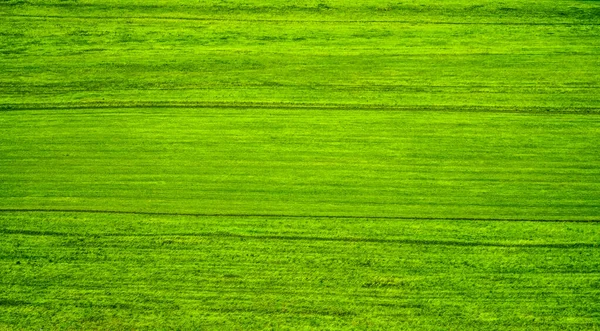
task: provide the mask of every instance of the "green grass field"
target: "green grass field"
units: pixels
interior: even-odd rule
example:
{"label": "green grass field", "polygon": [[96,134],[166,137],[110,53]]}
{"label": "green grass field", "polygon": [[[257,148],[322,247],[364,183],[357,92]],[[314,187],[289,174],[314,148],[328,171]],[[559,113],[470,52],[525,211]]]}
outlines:
{"label": "green grass field", "polygon": [[0,0],[0,330],[39,329],[252,329],[600,330],[600,1],[582,0],[318,1]]}

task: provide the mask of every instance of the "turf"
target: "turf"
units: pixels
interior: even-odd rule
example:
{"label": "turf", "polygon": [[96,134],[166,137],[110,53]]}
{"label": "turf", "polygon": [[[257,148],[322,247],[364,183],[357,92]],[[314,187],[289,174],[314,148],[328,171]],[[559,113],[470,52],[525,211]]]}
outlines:
{"label": "turf", "polygon": [[406,329],[595,329],[599,316],[600,281],[596,273],[600,265],[600,224],[587,222],[563,225],[535,222],[384,220],[329,218],[192,217],[76,213],[2,213],[2,260],[3,312],[1,321],[15,327],[35,328],[59,325],[63,328],[105,329],[156,328],[260,329],[267,328],[319,329],[342,328]]}
{"label": "turf", "polygon": [[445,1],[420,0],[401,3],[375,1],[252,1],[96,1],[6,1],[0,5],[0,55],[0,71],[7,73],[0,80],[0,102],[6,107],[53,107],[81,105],[192,104],[214,103],[229,105],[241,103],[292,104],[447,107],[453,109],[481,107],[494,110],[598,111],[600,106],[599,87],[600,8],[595,1]]}
{"label": "turf", "polygon": [[598,220],[600,215],[600,152],[600,117],[593,115],[556,115],[403,111],[217,109],[172,109],[96,110],[15,111],[2,114],[0,128],[5,134],[0,139],[2,155],[0,181],[0,202],[5,209],[78,209],[216,214],[318,215],[457,218],[564,219]]}
{"label": "turf", "polygon": [[483,329],[598,330],[600,326],[600,69],[600,2],[572,0],[438,1],[264,1],[0,0],[0,329]]}

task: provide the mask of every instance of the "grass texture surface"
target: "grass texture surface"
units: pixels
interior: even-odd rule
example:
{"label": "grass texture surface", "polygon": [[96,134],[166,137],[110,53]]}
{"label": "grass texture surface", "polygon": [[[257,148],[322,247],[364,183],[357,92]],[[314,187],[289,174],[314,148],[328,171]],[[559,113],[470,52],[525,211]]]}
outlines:
{"label": "grass texture surface", "polygon": [[566,330],[600,330],[600,1],[505,0],[315,1],[0,0],[0,329],[112,329],[197,329]]}

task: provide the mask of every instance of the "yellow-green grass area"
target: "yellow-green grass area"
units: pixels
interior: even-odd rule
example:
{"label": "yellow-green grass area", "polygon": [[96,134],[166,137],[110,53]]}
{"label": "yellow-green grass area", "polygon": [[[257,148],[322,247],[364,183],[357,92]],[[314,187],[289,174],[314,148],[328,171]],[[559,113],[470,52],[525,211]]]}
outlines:
{"label": "yellow-green grass area", "polygon": [[600,220],[600,117],[595,115],[553,114],[473,113],[429,111],[280,110],[274,109],[142,109],[4,111],[0,117],[0,168],[0,206],[4,209],[50,209],[254,215],[348,216],[564,220]]}
{"label": "yellow-green grass area", "polygon": [[600,36],[600,2],[577,0],[410,0],[406,1],[346,0],[203,0],[0,0],[0,329],[252,329],[600,330]]}
{"label": "yellow-green grass area", "polygon": [[0,239],[0,325],[5,328],[98,329],[156,328],[295,329],[595,329],[600,322],[600,256],[599,165],[600,119],[597,115],[318,109],[130,108],[126,109],[16,110],[1,113]]}
{"label": "yellow-green grass area", "polygon": [[128,0],[124,1],[90,0],[71,1],[5,0],[0,5],[0,108],[145,105],[202,104],[233,105],[243,103],[275,105],[284,104],[405,108],[409,106],[458,110],[483,108],[494,111],[597,112],[600,106],[600,40],[600,4],[596,1],[565,0],[445,1],[424,0],[396,1],[364,0],[297,1],[277,0],[254,1]]}
{"label": "yellow-green grass area", "polygon": [[600,224],[595,222],[550,223],[544,222],[469,221],[301,217],[212,217],[94,213],[2,212],[0,216],[0,270],[1,274],[0,327],[11,329],[336,329],[519,329],[568,330],[597,329],[600,316],[600,248]]}

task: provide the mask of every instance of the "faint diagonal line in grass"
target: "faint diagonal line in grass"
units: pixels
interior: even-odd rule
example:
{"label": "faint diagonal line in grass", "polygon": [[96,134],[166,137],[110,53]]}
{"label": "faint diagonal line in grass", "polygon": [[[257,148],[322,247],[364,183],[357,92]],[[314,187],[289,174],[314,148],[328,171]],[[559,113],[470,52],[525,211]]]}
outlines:
{"label": "faint diagonal line in grass", "polygon": [[451,246],[466,247],[488,247],[511,248],[547,248],[566,249],[589,248],[599,248],[600,244],[596,243],[517,243],[513,244],[509,243],[479,242],[444,240],[426,240],[404,239],[388,239],[356,237],[329,237],[307,236],[265,235],[247,235],[222,232],[194,233],[154,233],[150,234],[146,233],[73,233],[49,231],[27,230],[0,229],[0,233],[11,235],[52,236],[78,236],[103,237],[207,237],[230,238],[249,240],[311,241],[338,242],[354,242],[371,243],[394,244],[417,245]]}
{"label": "faint diagonal line in grass", "polygon": [[253,217],[270,218],[299,218],[303,219],[307,218],[324,219],[376,219],[399,220],[447,221],[483,221],[506,222],[545,222],[568,223],[600,223],[600,219],[591,219],[587,220],[581,219],[544,219],[522,218],[488,218],[466,217],[440,217],[396,216],[358,215],[303,215],[281,214],[238,214],[216,213],[189,213],[167,212],[133,211],[104,210],[66,209],[41,209],[37,208],[29,209],[10,209],[0,209],[0,213],[25,213],[29,212],[44,213],[80,213],[103,214],[126,214],[137,215],[160,216],[175,216],[198,217],[220,217],[243,218]]}
{"label": "faint diagonal line in grass", "polygon": [[355,104],[321,103],[281,103],[275,102],[271,103],[249,102],[185,102],[181,103],[163,102],[117,102],[113,103],[75,103],[21,104],[0,104],[0,112],[36,110],[67,110],[90,109],[114,109],[169,108],[228,109],[279,109],[302,110],[320,110],[371,111],[435,111],[458,112],[480,112],[503,113],[541,113],[546,115],[561,114],[600,115],[600,108],[594,107],[534,107],[500,106],[440,105],[404,105],[400,106],[381,104]]}

